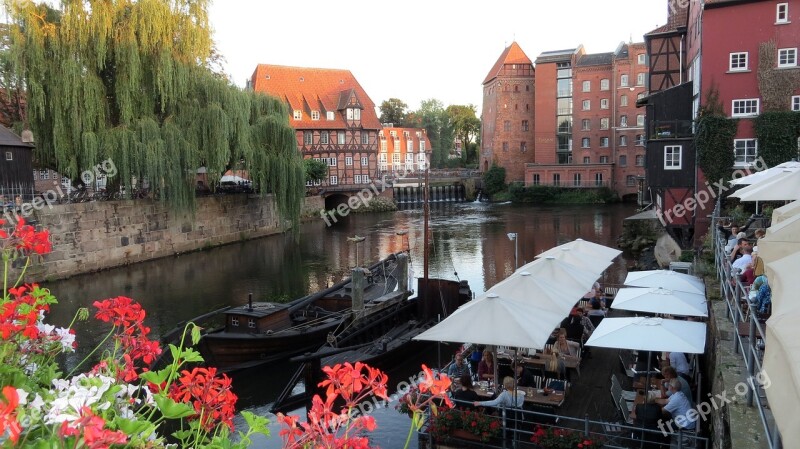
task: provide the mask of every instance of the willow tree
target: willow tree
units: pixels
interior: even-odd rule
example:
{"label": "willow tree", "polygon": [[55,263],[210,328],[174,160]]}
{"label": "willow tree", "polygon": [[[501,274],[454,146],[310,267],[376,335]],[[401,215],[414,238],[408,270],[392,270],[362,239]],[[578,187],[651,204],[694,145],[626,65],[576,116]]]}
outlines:
{"label": "willow tree", "polygon": [[203,165],[214,180],[230,166],[243,160],[261,193],[274,193],[280,215],[296,223],[304,196],[304,175],[302,161],[285,107],[279,100],[237,88],[208,68],[214,53],[207,13],[209,0],[62,0],[58,11],[34,2],[13,2],[8,6],[12,22],[11,39],[15,65],[25,83],[28,105],[28,120],[37,140],[35,157],[39,165],[51,167],[73,178],[109,157],[119,171],[118,182],[130,190],[132,179],[147,179],[174,208],[193,208],[195,173]]}

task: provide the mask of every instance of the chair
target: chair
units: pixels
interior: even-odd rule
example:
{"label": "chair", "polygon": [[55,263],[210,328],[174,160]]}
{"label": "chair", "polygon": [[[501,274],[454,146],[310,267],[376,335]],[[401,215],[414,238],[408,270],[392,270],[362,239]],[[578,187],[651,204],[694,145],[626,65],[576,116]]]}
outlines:
{"label": "chair", "polygon": [[548,379],[546,387],[551,389],[555,391],[561,391],[566,394],[569,387],[569,382],[563,380],[553,379]]}
{"label": "chair", "polygon": [[619,399],[618,406],[619,409],[625,422],[630,425],[634,423],[630,416],[630,410],[627,405],[627,403],[624,399],[620,397]]}
{"label": "chair", "polygon": [[543,377],[538,375],[534,375],[533,377],[535,386],[535,388],[540,389],[542,388]]}
{"label": "chair", "polygon": [[612,374],[611,378],[612,384],[612,388],[615,388],[619,396],[623,397],[627,401],[634,401],[636,394],[636,392],[631,390],[623,390],[619,381],[616,374]]}

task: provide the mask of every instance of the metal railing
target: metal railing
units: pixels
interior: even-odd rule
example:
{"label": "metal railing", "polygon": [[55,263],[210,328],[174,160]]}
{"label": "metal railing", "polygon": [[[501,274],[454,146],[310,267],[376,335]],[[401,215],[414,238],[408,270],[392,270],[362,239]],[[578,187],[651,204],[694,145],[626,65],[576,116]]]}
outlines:
{"label": "metal railing", "polygon": [[[720,288],[721,297],[725,301],[728,317],[732,323],[733,327],[732,331],[735,353],[741,354],[747,373],[747,388],[746,401],[748,406],[755,406],[763,426],[767,442],[770,449],[781,449],[779,433],[770,412],[767,408],[766,397],[763,386],[757,382],[763,369],[764,348],[766,343],[765,336],[765,324],[760,321],[758,315],[749,301],[749,287],[744,286],[738,276],[732,272],[730,257],[724,252],[726,243],[718,228],[720,217],[715,215],[712,219],[712,228],[714,248],[715,262]],[[747,311],[742,307],[747,304]]]}
{"label": "metal railing", "polygon": [[664,120],[662,121],[653,121],[651,124],[649,138],[652,140],[663,139],[682,138],[693,137],[693,120]]}

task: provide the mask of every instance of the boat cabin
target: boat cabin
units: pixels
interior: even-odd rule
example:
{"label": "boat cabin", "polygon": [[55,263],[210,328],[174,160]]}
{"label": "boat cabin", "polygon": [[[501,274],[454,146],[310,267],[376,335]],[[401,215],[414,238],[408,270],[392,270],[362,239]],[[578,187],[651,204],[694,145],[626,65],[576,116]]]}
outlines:
{"label": "boat cabin", "polygon": [[268,302],[258,302],[251,305],[245,305],[229,309],[225,312],[226,318],[226,331],[234,333],[262,333],[271,330],[275,330],[284,329],[292,326],[292,322],[289,311],[289,304],[285,304]]}

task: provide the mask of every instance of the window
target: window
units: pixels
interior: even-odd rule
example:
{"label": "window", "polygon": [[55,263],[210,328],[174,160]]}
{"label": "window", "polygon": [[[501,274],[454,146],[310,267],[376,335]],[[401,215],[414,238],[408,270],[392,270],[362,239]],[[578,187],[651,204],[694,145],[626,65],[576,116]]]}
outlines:
{"label": "window", "polygon": [[644,155],[636,155],[635,160],[635,165],[638,166],[644,166]]}
{"label": "window", "polygon": [[5,154],[5,160],[8,161],[13,161],[13,152],[11,151],[6,151]]}
{"label": "window", "polygon": [[800,96],[793,96],[791,100],[791,110],[794,111],[800,111]]}
{"label": "window", "polygon": [[585,92],[590,92],[591,90],[591,82],[587,80],[582,82],[582,91]]}
{"label": "window", "polygon": [[338,185],[338,176],[333,175],[329,177],[329,185]]}
{"label": "window", "polygon": [[554,174],[553,175],[553,185],[555,186],[559,186],[560,184],[560,174],[556,173]]}
{"label": "window", "polygon": [[301,120],[302,118],[302,111],[300,110],[294,110],[293,112],[293,116],[294,120]]}
{"label": "window", "polygon": [[384,163],[388,162],[387,161],[387,154],[385,153],[381,153],[379,156],[379,162]]}
{"label": "window", "polygon": [[407,153],[405,159],[407,164],[413,164],[414,160],[414,155],[412,154]]}
{"label": "window", "polygon": [[361,157],[361,166],[369,166],[368,157]]}
{"label": "window", "polygon": [[582,125],[581,129],[584,131],[586,131],[590,130],[590,123],[591,123],[590,119],[582,119]]}
{"label": "window", "polygon": [[682,146],[664,146],[664,170],[677,170],[681,169],[682,159]]}
{"label": "window", "polygon": [[400,164],[401,160],[401,155],[398,153],[393,153],[392,160],[393,165],[396,165]]}
{"label": "window", "polygon": [[584,156],[583,159],[583,163],[586,164],[590,164],[591,158],[588,156]]}
{"label": "window", "polygon": [[413,141],[409,139],[407,142],[406,147],[406,152],[411,153],[413,153],[414,149],[413,148]]}
{"label": "window", "polygon": [[644,137],[642,134],[637,134],[635,137],[635,145],[642,146],[645,144]]}
{"label": "window", "polygon": [[624,127],[623,128],[628,126],[627,116],[626,115],[622,115],[621,117],[620,115],[620,127]]}
{"label": "window", "polygon": [[255,318],[248,318],[248,327],[251,328],[256,328]]}
{"label": "window", "polygon": [[404,139],[409,139],[410,135],[408,131],[403,131],[403,135]]}
{"label": "window", "polygon": [[601,99],[600,102],[600,108],[603,109],[608,109],[609,107],[609,103],[608,99]]}
{"label": "window", "polygon": [[776,23],[788,23],[789,21],[788,7],[788,3],[778,3],[776,11]]}
{"label": "window", "polygon": [[582,109],[585,110],[590,110],[590,100],[583,100],[582,105]]}
{"label": "window", "polygon": [[527,150],[527,144],[525,141],[521,141],[520,144],[520,151],[521,153],[525,153]]}
{"label": "window", "polygon": [[595,178],[595,185],[598,186],[602,186],[603,184],[603,174],[601,173],[596,173]]}
{"label": "window", "polygon": [[335,157],[330,157],[326,159],[327,162],[329,167],[336,167],[337,165],[337,158]]}
{"label": "window", "polygon": [[418,162],[422,163],[426,162],[426,156],[424,153],[420,153],[419,155],[418,153],[418,159],[417,157]]}
{"label": "window", "polygon": [[363,175],[362,176],[362,181],[365,185],[366,184],[370,183],[370,179],[369,175],[365,175],[367,174]]}
{"label": "window", "polygon": [[239,326],[239,322],[238,317],[231,317],[231,325],[234,326],[238,327]]}
{"label": "window", "polygon": [[743,99],[739,100],[732,100],[732,117],[742,117],[753,116],[758,115],[759,109],[759,99]]}
{"label": "window", "polygon": [[353,157],[349,156],[345,157],[345,165],[348,166],[352,166],[353,164]]}
{"label": "window", "polygon": [[34,169],[33,170],[33,180],[38,180],[38,170]]}
{"label": "window", "polygon": [[385,153],[386,151],[387,153],[388,145],[386,140],[382,140],[380,145],[381,151],[381,152]]}
{"label": "window", "polygon": [[783,49],[778,49],[778,67],[793,67],[797,66],[797,48],[787,48]]}
{"label": "window", "polygon": [[638,54],[637,57],[637,63],[640,65],[644,65],[646,62],[646,55],[644,54]]}
{"label": "window", "polygon": [[540,174],[534,174],[533,177],[533,185],[540,185]]}
{"label": "window", "polygon": [[509,120],[505,120],[507,121],[504,121],[504,131],[511,131],[511,123]]}
{"label": "window", "polygon": [[304,137],[304,144],[307,145],[312,145],[313,143],[313,132],[309,131],[304,131],[303,135]]}
{"label": "window", "polygon": [[626,167],[627,165],[627,156],[625,155],[621,155],[619,158],[619,166],[622,167]]}
{"label": "window", "polygon": [[627,136],[623,135],[621,135],[619,141],[619,146],[627,146],[627,140],[628,142]]}
{"label": "window", "polygon": [[367,145],[365,144],[369,144],[369,134],[365,132],[362,132],[361,137],[361,143]]}
{"label": "window", "polygon": [[49,180],[50,176],[49,177],[50,173],[49,170],[40,170],[40,179],[43,180]]}
{"label": "window", "polygon": [[326,117],[328,121],[332,121],[335,120],[335,113],[332,111],[327,111],[326,116]]}
{"label": "window", "polygon": [[419,143],[420,153],[424,153],[425,151],[425,143],[427,143],[423,140],[422,139]]}
{"label": "window", "polygon": [[609,88],[610,84],[609,79],[602,79],[600,82],[600,90],[609,90],[610,86]]}
{"label": "window", "polygon": [[748,52],[738,52],[734,53],[730,53],[730,60],[729,71],[743,71],[748,70]]}
{"label": "window", "polygon": [[645,116],[644,114],[641,114],[637,115],[637,126],[639,127],[643,127],[645,124]]}
{"label": "window", "polygon": [[361,175],[358,175],[358,174],[354,176],[354,184],[360,184],[361,182]]}
{"label": "window", "polygon": [[586,137],[584,137],[583,139],[582,137],[581,144],[582,148],[589,148],[590,146],[590,138]]}
{"label": "window", "polygon": [[576,187],[580,187],[582,183],[581,180],[581,174],[579,173],[575,173],[573,177],[573,185]]}
{"label": "window", "polygon": [[509,146],[508,142],[502,142],[502,150],[505,152],[507,152],[509,148]]}
{"label": "window", "polygon": [[603,164],[608,164],[609,162],[609,157],[607,156],[602,156],[599,158],[599,162]]}
{"label": "window", "polygon": [[337,132],[337,143],[340,145],[344,145],[345,143],[345,132],[341,131]]}
{"label": "window", "polygon": [[630,187],[635,186],[636,184],[636,177],[633,175],[628,175],[626,178],[626,185]]}
{"label": "window", "polygon": [[600,121],[600,129],[603,130],[609,129],[609,119],[607,118],[601,118]]}
{"label": "window", "polygon": [[637,76],[637,80],[636,85],[639,86],[644,86],[645,84],[645,80],[646,74],[644,73],[638,73]]}
{"label": "window", "polygon": [[320,119],[320,111],[314,110],[312,110],[311,113],[311,119],[316,121]]}
{"label": "window", "polygon": [[620,86],[623,87],[627,87],[629,84],[629,77],[627,74],[623,74],[620,78]]}
{"label": "window", "polygon": [[628,98],[626,95],[622,95],[620,98],[620,106],[623,107],[627,107],[628,105]]}
{"label": "window", "polygon": [[752,164],[755,160],[757,155],[757,139],[734,139],[735,165],[739,166]]}
{"label": "window", "polygon": [[609,145],[609,138],[607,137],[601,137],[600,140],[600,147],[608,147]]}
{"label": "window", "polygon": [[320,135],[320,144],[328,144],[329,142],[329,133],[325,131],[322,131]]}
{"label": "window", "polygon": [[528,120],[522,120],[521,125],[522,131],[526,132],[529,131],[529,124]]}

